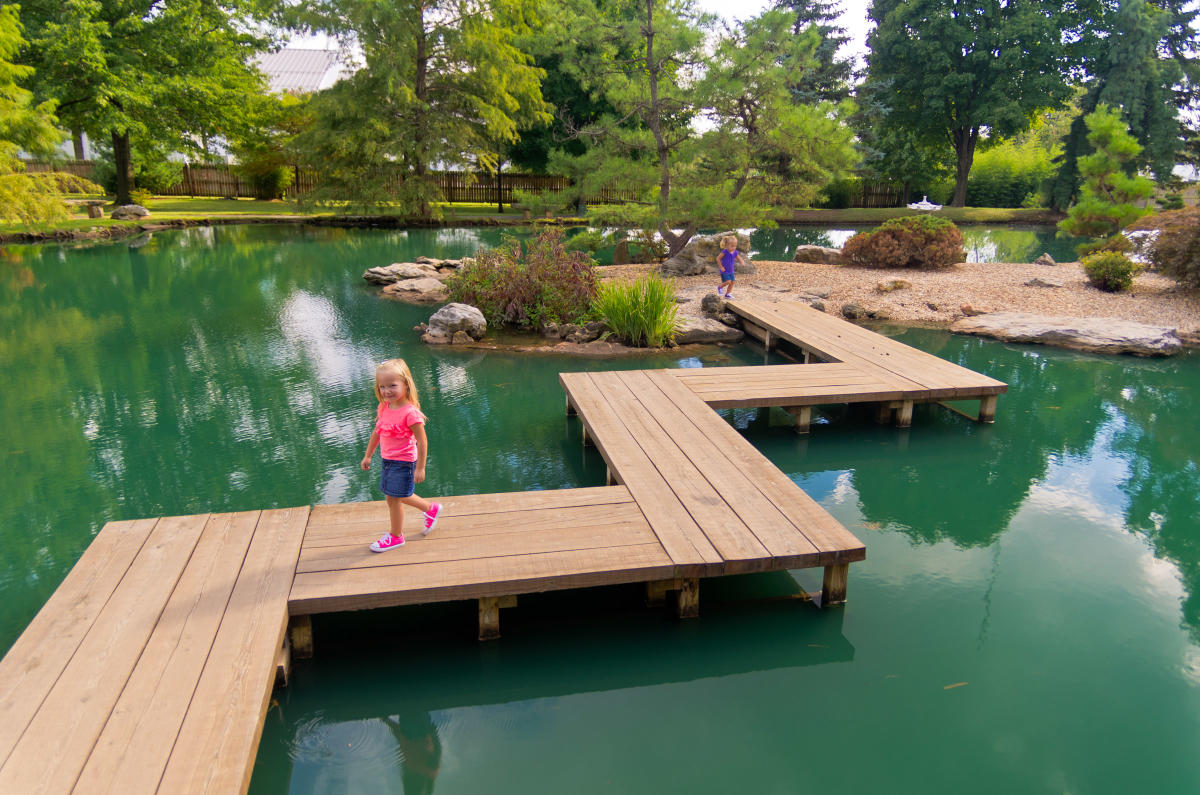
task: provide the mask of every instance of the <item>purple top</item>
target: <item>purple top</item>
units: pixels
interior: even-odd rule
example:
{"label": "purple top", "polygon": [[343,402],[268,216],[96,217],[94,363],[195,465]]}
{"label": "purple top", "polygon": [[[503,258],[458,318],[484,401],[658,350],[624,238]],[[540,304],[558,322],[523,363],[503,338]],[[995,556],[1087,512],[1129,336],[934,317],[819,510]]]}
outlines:
{"label": "purple top", "polygon": [[723,272],[733,272],[737,258],[738,253],[736,250],[730,251],[722,249],[720,256],[721,264]]}

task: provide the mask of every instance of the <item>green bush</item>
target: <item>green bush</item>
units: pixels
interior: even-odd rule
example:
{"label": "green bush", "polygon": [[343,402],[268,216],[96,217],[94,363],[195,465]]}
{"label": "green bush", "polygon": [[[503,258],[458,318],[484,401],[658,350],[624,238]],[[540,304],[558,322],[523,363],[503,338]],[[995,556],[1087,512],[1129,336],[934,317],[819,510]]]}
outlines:
{"label": "green bush", "polygon": [[1158,202],[1159,208],[1165,210],[1178,210],[1184,208],[1184,201],[1181,193],[1177,192],[1167,192]]}
{"label": "green bush", "polygon": [[1006,143],[980,153],[975,156],[968,180],[966,204],[973,207],[1014,207],[1025,206],[1026,201],[1031,195],[1036,196],[1042,183],[1052,175],[1054,167],[1051,161],[1051,153],[1043,148],[1030,145],[1020,146]]}
{"label": "green bush", "polygon": [[525,243],[509,238],[498,248],[480,252],[472,263],[466,264],[445,281],[451,301],[472,304],[481,310],[490,324],[537,328],[548,322],[579,322],[585,320],[597,294],[596,277],[591,258],[581,252],[566,250],[563,232],[559,227],[547,227]]}
{"label": "green bush", "polygon": [[850,207],[853,197],[859,192],[860,180],[856,178],[840,178],[831,181],[821,188],[817,205],[822,208],[829,209],[846,209]]}
{"label": "green bush", "polygon": [[1160,231],[1150,250],[1150,260],[1161,273],[1189,287],[1200,287],[1200,208],[1193,207],[1164,213],[1145,220]]}
{"label": "green bush", "polygon": [[678,323],[674,284],[655,273],[650,273],[636,280],[612,280],[601,284],[594,308],[607,324],[615,337],[626,344],[641,347],[662,347],[672,342]]}
{"label": "green bush", "polygon": [[872,268],[900,268],[939,269],[951,267],[965,259],[962,233],[953,222],[936,216],[922,215],[889,219],[872,231],[855,235],[843,246],[843,257],[851,264]]}
{"label": "green bush", "polygon": [[1101,290],[1108,292],[1122,292],[1132,287],[1133,277],[1139,266],[1122,253],[1113,251],[1104,251],[1084,257],[1081,264],[1091,284]]}

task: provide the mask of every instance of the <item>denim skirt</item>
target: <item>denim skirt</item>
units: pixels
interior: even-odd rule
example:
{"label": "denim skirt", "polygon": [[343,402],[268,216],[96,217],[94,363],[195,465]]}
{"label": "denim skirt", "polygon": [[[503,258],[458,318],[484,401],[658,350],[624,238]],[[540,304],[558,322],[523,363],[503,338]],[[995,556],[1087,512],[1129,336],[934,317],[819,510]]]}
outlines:
{"label": "denim skirt", "polygon": [[411,496],[414,492],[414,478],[415,462],[384,459],[380,483],[380,488],[385,495],[398,498]]}

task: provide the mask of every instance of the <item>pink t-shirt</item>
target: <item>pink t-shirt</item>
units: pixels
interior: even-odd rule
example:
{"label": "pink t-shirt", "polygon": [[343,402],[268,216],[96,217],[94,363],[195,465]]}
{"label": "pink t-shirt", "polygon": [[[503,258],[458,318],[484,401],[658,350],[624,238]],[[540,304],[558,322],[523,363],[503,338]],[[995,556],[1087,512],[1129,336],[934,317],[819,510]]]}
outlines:
{"label": "pink t-shirt", "polygon": [[380,403],[377,412],[376,430],[379,434],[381,455],[384,459],[414,462],[418,459],[416,445],[411,425],[424,423],[425,417],[417,408],[410,403],[397,408],[390,408],[387,403]]}

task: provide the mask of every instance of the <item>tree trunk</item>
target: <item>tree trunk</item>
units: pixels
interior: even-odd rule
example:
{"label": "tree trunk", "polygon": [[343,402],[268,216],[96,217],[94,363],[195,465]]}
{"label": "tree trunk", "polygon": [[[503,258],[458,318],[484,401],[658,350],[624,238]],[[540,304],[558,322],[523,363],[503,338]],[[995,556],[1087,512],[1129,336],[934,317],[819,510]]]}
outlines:
{"label": "tree trunk", "polygon": [[498,213],[503,214],[504,210],[503,199],[502,176],[502,162],[498,160],[496,171],[496,197]]}
{"label": "tree trunk", "polygon": [[[428,93],[427,75],[429,56],[427,49],[426,32],[424,26],[424,4],[419,8],[418,29],[416,40],[416,65],[414,85],[414,93],[420,105],[425,105]],[[433,215],[427,199],[430,192],[426,179],[427,164],[423,160],[426,154],[423,143],[425,126],[417,124],[415,129],[417,144],[414,148],[416,153],[415,171],[421,186],[422,195],[419,212],[421,217],[427,219]]]}
{"label": "tree trunk", "polygon": [[911,196],[911,190],[912,186],[911,181],[905,180],[903,184],[902,206],[906,206],[912,201]]}
{"label": "tree trunk", "polygon": [[968,178],[973,161],[973,156],[979,133],[979,127],[959,127],[953,131],[953,138],[957,161],[956,178],[955,188],[951,205],[955,207],[964,207],[966,203],[966,198]]}
{"label": "tree trunk", "polygon": [[133,176],[131,158],[130,136],[128,130],[118,131],[114,129],[111,133],[114,162],[116,169],[116,195],[115,202],[118,206],[132,203],[131,192],[133,185]]}
{"label": "tree trunk", "polygon": [[73,128],[71,133],[74,155],[75,160],[83,160],[87,159],[83,139],[83,133],[81,129],[77,128]]}

